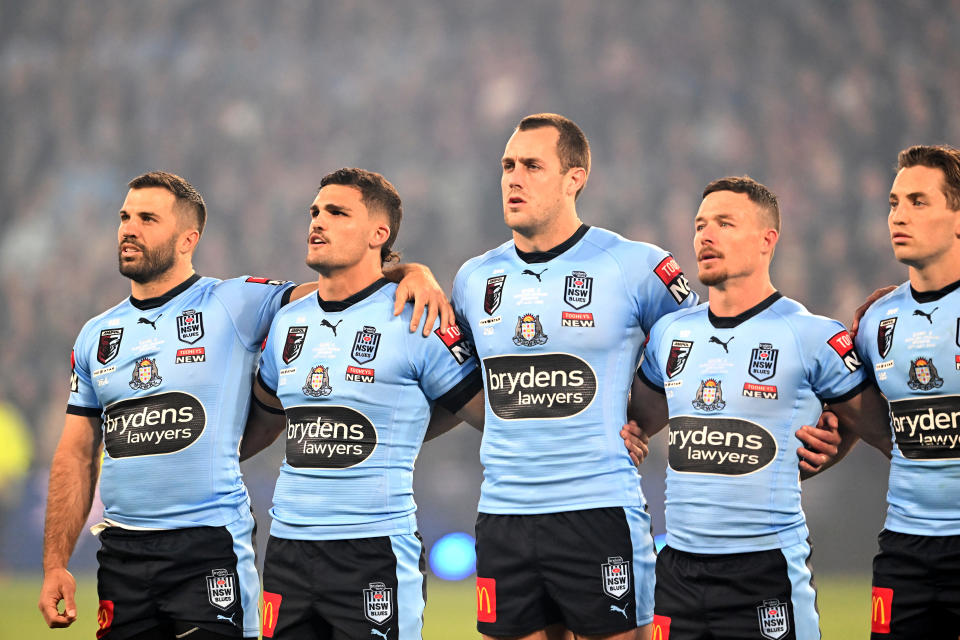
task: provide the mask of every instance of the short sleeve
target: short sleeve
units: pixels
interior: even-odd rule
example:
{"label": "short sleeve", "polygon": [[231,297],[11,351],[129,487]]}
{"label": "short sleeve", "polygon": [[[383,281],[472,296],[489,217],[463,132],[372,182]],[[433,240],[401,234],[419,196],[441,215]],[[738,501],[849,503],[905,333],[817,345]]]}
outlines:
{"label": "short sleeve", "polygon": [[[71,369],[70,384],[70,394],[66,413],[91,417],[99,417],[102,412],[102,406],[94,391],[89,363],[89,350],[84,348],[86,332],[86,327],[78,337],[70,356]],[[117,331],[122,332],[122,328],[115,330],[105,330],[104,345],[109,346],[110,336],[109,331]]]}
{"label": "short sleeve", "polygon": [[634,276],[627,276],[634,278],[640,317],[640,327],[648,334],[652,327],[660,318],[669,313],[696,305],[699,297],[691,288],[688,280],[673,256],[657,248],[641,268],[636,268]]}
{"label": "short sleeve", "polygon": [[424,394],[432,401],[437,402],[452,412],[457,411],[481,390],[482,384],[474,346],[457,324],[453,325],[445,332],[440,331],[438,321],[429,337],[424,338],[418,333],[408,333],[407,339],[411,346],[411,352],[418,375],[419,385]]}
{"label": "short sleeve", "polygon": [[843,325],[835,321],[827,321],[812,334],[811,341],[815,343],[805,345],[805,352],[814,354],[815,362],[810,383],[818,398],[825,402],[841,402],[851,398],[868,386],[870,382],[856,349],[853,339]]}
{"label": "short sleeve", "polygon": [[292,282],[256,277],[243,277],[222,281],[213,292],[230,314],[242,342],[251,351],[260,347],[274,317],[279,309],[289,298],[290,292],[294,286]]}
{"label": "short sleeve", "polygon": [[276,346],[277,322],[273,322],[266,338],[262,344],[263,346],[260,358],[259,367],[257,375],[259,381],[271,393],[275,394],[278,386],[277,350]]}

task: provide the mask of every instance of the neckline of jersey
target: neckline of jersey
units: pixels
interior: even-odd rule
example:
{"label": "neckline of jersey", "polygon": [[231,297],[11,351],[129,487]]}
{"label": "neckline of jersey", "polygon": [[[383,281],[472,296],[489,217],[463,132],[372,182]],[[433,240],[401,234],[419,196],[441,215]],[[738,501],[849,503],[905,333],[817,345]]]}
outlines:
{"label": "neckline of jersey", "polygon": [[322,299],[317,292],[316,298],[321,309],[326,312],[337,312],[342,311],[370,296],[384,286],[392,282],[383,276],[369,286],[343,300],[337,301],[327,301]]}
{"label": "neckline of jersey", "polygon": [[940,289],[933,291],[918,291],[910,284],[910,293],[914,300],[919,303],[926,303],[936,301],[960,287],[960,279]]}
{"label": "neckline of jersey", "polygon": [[131,305],[140,310],[148,310],[157,308],[164,305],[174,298],[188,289],[202,277],[199,274],[195,273],[183,282],[160,296],[144,299],[139,299],[135,298],[131,295],[129,299]]}
{"label": "neckline of jersey", "polygon": [[734,328],[742,323],[758,314],[769,307],[778,300],[784,296],[778,291],[775,292],[753,307],[735,316],[729,317],[723,317],[715,315],[708,307],[708,317],[711,324],[714,328]]}
{"label": "neckline of jersey", "polygon": [[551,249],[540,252],[525,252],[514,246],[517,256],[526,263],[531,264],[542,263],[547,262],[569,250],[572,247],[583,237],[590,228],[590,226],[582,223],[575,233],[568,239]]}

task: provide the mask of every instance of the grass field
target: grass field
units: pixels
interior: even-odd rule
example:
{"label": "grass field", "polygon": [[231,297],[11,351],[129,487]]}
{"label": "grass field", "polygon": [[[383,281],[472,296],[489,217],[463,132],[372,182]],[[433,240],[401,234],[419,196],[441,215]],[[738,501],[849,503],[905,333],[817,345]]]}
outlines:
{"label": "grass field", "polygon": [[[7,577],[0,577],[0,625],[3,638],[66,640],[80,639],[91,640],[96,636],[96,592],[93,577],[78,577],[80,619],[70,629],[50,630],[46,628],[36,606],[40,580],[35,577]],[[868,637],[870,592],[870,577],[830,576],[817,576],[823,640],[851,640]],[[424,640],[457,640],[478,638],[474,624],[474,587],[470,579],[457,583],[444,582],[431,576],[424,634]]]}

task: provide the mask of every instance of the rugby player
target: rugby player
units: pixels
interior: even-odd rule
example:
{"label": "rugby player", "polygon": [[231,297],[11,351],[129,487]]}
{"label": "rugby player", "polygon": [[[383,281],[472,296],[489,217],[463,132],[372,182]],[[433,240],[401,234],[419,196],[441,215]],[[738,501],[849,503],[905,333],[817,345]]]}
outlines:
{"label": "rugby player", "polygon": [[960,508],[956,493],[960,485],[960,428],[957,422],[960,392],[960,260],[960,150],[946,146],[914,146],[899,152],[897,174],[890,190],[888,224],[895,258],[908,267],[909,280],[874,302],[859,321],[856,345],[867,369],[889,403],[893,450],[889,479],[887,515],[873,567],[871,625],[872,639],[923,639],[958,638],[960,631]]}
{"label": "rugby player", "polygon": [[257,400],[241,449],[241,458],[256,452],[285,430],[286,453],[274,493],[273,521],[265,559],[263,637],[291,640],[379,637],[389,640],[420,640],[425,600],[424,550],[417,529],[413,491],[413,468],[434,407],[446,417],[435,422],[450,427],[459,422],[452,414],[482,425],[483,416],[482,383],[473,348],[455,327],[445,333],[439,328],[426,340],[410,334],[405,327],[413,308],[406,308],[400,318],[393,315],[395,285],[383,278],[382,264],[389,259],[402,217],[402,202],[394,187],[379,174],[359,169],[341,169],[325,176],[309,211],[307,265],[318,272],[317,293],[286,306],[275,316],[261,359],[254,393]]}
{"label": "rugby player", "polygon": [[[206,206],[200,194],[183,178],[164,172],[152,172],[133,179],[120,212],[118,236],[119,271],[131,280],[131,297],[89,321],[78,336],[72,355],[71,393],[63,432],[51,468],[44,543],[44,578],[38,605],[49,627],[67,627],[76,619],[75,581],[67,569],[68,561],[90,509],[99,472],[106,519],[94,529],[100,532],[98,638],[190,638],[257,637],[259,583],[251,542],[253,524],[247,492],[241,480],[238,452],[257,356],[271,320],[281,305],[315,287],[249,276],[224,281],[195,274],[191,260],[206,223]],[[100,469],[100,447],[106,450]]]}
{"label": "rugby player", "polygon": [[887,407],[865,373],[849,335],[839,322],[809,313],[802,305],[781,295],[771,283],[769,269],[780,231],[779,204],[770,189],[747,177],[715,180],[706,187],[696,219],[694,244],[700,281],[708,286],[709,302],[662,317],[654,326],[633,389],[630,410],[652,436],[669,421],[669,460],[666,495],[667,546],[657,556],[654,629],[658,637],[672,640],[766,638],[820,639],[819,621],[809,562],[811,548],[800,498],[800,478],[792,451],[797,426],[814,422],[826,402],[845,427],[890,457],[890,437],[883,425]]}

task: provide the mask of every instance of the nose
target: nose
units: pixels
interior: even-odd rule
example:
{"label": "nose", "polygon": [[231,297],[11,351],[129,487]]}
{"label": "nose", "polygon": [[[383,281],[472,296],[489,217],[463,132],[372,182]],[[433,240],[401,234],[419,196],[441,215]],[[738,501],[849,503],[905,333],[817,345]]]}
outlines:
{"label": "nose", "polygon": [[890,208],[889,219],[890,223],[893,224],[903,225],[906,221],[906,207],[901,203],[897,204],[891,204]]}

